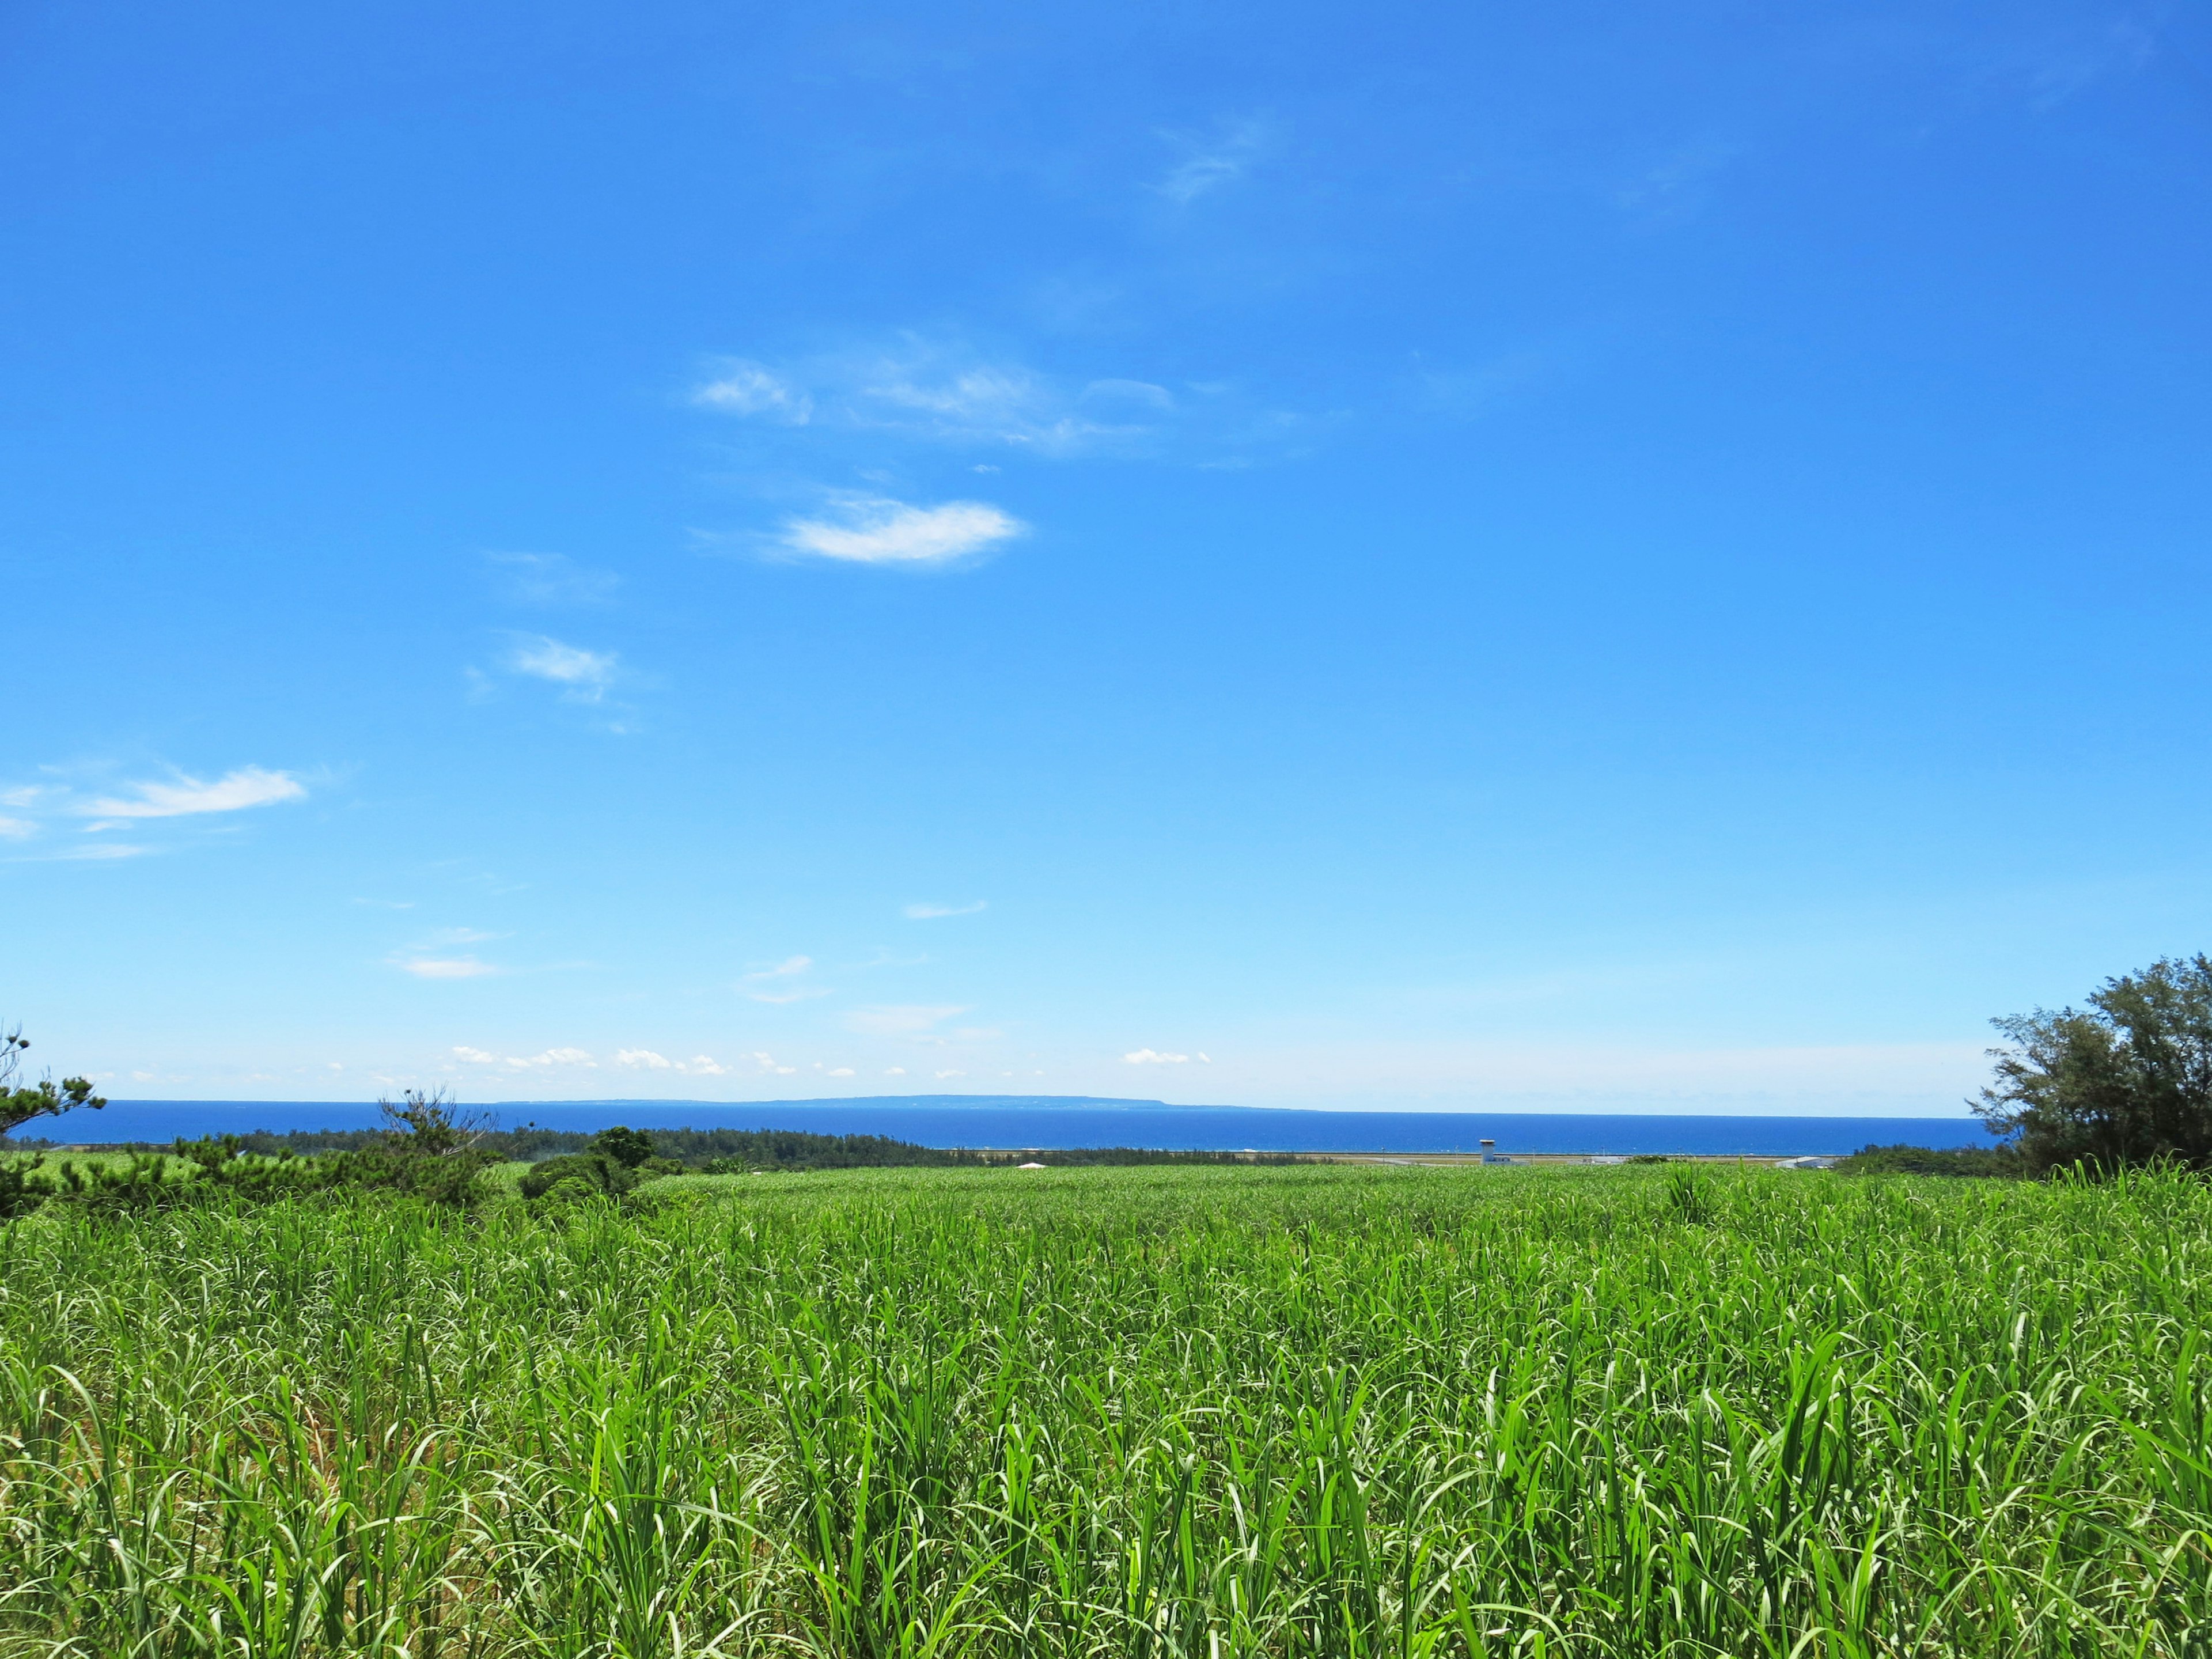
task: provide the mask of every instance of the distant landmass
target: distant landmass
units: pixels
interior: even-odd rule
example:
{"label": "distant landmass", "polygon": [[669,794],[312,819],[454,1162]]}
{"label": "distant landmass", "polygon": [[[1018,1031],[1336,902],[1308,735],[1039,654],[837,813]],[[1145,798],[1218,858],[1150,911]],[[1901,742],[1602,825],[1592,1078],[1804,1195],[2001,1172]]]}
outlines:
{"label": "distant landmass", "polygon": [[[1848,1152],[1870,1144],[1905,1143],[1944,1148],[1993,1144],[1989,1133],[1972,1118],[1824,1117],[1344,1111],[1170,1104],[1159,1101],[1096,1097],[930,1095],[738,1103],[625,1099],[491,1103],[483,1108],[501,1125],[592,1131],[618,1122],[641,1128],[795,1129],[817,1133],[881,1135],[930,1146],[1056,1149],[1123,1146],[1185,1151],[1473,1152],[1489,1139],[1501,1153],[1624,1154],[1661,1152],[1773,1157]],[[27,1126],[17,1140],[34,1135],[66,1143],[148,1142],[214,1133],[368,1127],[381,1121],[373,1103],[114,1101],[101,1112],[75,1112]]]}

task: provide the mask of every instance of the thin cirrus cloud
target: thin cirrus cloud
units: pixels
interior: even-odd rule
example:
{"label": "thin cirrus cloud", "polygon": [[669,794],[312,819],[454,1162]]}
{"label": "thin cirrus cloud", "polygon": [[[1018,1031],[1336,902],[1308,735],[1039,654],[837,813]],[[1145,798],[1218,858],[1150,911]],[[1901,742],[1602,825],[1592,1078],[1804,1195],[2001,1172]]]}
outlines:
{"label": "thin cirrus cloud", "polygon": [[902,913],[907,919],[913,921],[927,921],[973,915],[988,908],[988,901],[978,900],[964,904],[926,902],[909,903],[903,907]]}
{"label": "thin cirrus cloud", "polygon": [[209,782],[179,773],[172,781],[143,782],[125,787],[131,793],[97,798],[76,808],[79,816],[112,820],[141,820],[234,811],[302,799],[307,793],[305,785],[291,773],[246,765]]}
{"label": "thin cirrus cloud", "polygon": [[968,447],[1011,449],[1054,459],[1147,453],[1179,409],[1179,400],[1167,387],[1132,377],[1063,380],[1015,362],[990,361],[958,343],[907,335],[886,349],[858,349],[818,356],[781,369],[745,359],[720,359],[690,397],[695,407],[777,426],[809,426],[819,433],[846,432]]}
{"label": "thin cirrus cloud", "polygon": [[462,980],[496,975],[501,970],[471,956],[458,957],[420,957],[404,959],[396,964],[404,971],[416,977],[428,980]]}
{"label": "thin cirrus cloud", "polygon": [[[773,365],[745,357],[715,360],[689,396],[695,408],[757,428],[784,448],[850,459],[856,442],[875,465],[885,445],[919,445],[979,453],[975,471],[996,472],[999,455],[1030,456],[1043,460],[1176,460],[1208,468],[1238,467],[1304,450],[1344,414],[1317,416],[1270,405],[1231,380],[1197,378],[1167,383],[1128,373],[1054,374],[981,351],[957,337],[907,332],[882,345],[859,344]],[[1256,126],[1197,146],[1160,188],[1183,204],[1237,177],[1262,147]]]}
{"label": "thin cirrus cloud", "polygon": [[562,685],[569,697],[581,702],[599,702],[618,674],[619,662],[617,653],[591,651],[542,635],[518,637],[507,657],[507,665],[511,672]]}
{"label": "thin cirrus cloud", "polygon": [[775,966],[747,974],[740,980],[740,988],[750,1000],[770,1005],[785,1005],[828,994],[829,988],[804,981],[815,965],[810,957],[799,954],[787,958]]}
{"label": "thin cirrus cloud", "polygon": [[794,516],[784,520],[771,542],[784,556],[866,565],[918,568],[942,567],[969,560],[1025,533],[1028,526],[999,507],[982,501],[957,501],[921,507],[883,496],[847,496],[835,500],[826,513],[813,517]]}
{"label": "thin cirrus cloud", "polygon": [[1197,141],[1178,134],[1162,135],[1186,152],[1184,159],[1171,169],[1157,187],[1159,193],[1182,206],[1242,179],[1264,150],[1269,133],[1263,124],[1249,121],[1235,125],[1212,140]]}
{"label": "thin cirrus cloud", "polygon": [[884,1005],[857,1010],[847,1016],[847,1028],[862,1035],[939,1040],[931,1036],[933,1028],[945,1019],[968,1011],[962,1006]]}
{"label": "thin cirrus cloud", "polygon": [[711,378],[695,389],[690,398],[696,406],[732,415],[764,417],[787,424],[804,425],[812,417],[812,398],[760,363],[744,359],[721,359],[715,366]]}
{"label": "thin cirrus cloud", "polygon": [[621,578],[613,573],[588,568],[561,554],[494,551],[485,555],[486,561],[499,572],[508,598],[521,604],[540,606],[591,605],[605,603],[620,584]]}
{"label": "thin cirrus cloud", "polygon": [[1122,1057],[1125,1063],[1142,1065],[1150,1064],[1164,1064],[1177,1065],[1188,1063],[1194,1059],[1203,1063],[1211,1064],[1210,1057],[1202,1052],[1194,1054],[1155,1051],[1149,1047],[1125,1054]]}

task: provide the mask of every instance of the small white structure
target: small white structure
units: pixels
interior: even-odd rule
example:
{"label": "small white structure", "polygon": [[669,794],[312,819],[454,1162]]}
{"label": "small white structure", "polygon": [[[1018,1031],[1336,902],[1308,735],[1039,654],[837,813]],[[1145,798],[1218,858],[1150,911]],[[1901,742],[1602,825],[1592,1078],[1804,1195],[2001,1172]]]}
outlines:
{"label": "small white structure", "polygon": [[1042,1170],[1050,1167],[1042,1163],[1032,1161],[1016,1166],[1019,1170]]}

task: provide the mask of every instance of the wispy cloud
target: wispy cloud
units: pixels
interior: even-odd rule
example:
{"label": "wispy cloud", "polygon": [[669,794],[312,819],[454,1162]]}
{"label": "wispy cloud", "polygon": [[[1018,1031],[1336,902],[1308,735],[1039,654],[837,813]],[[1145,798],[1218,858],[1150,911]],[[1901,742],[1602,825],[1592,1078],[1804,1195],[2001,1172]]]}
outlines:
{"label": "wispy cloud", "polygon": [[496,966],[482,962],[472,956],[462,957],[424,957],[404,959],[397,963],[403,970],[418,978],[432,980],[457,980],[493,975],[501,971]]}
{"label": "wispy cloud", "polygon": [[938,1023],[967,1011],[963,1006],[893,1005],[875,1006],[854,1011],[846,1018],[848,1029],[865,1035],[912,1037],[927,1034]]}
{"label": "wispy cloud", "polygon": [[772,967],[746,974],[740,981],[740,987],[750,1000],[773,1005],[788,1004],[830,994],[827,988],[801,982],[815,966],[811,957],[798,954]]}
{"label": "wispy cloud", "polygon": [[745,358],[719,359],[712,367],[710,378],[695,389],[690,397],[695,405],[730,414],[765,417],[793,425],[806,424],[812,414],[812,400],[806,393],[765,367]]}
{"label": "wispy cloud", "polygon": [[1016,448],[1049,456],[1071,456],[1125,446],[1146,435],[1144,423],[1115,409],[1115,387],[1143,382],[1105,380],[1096,407],[1086,407],[1085,391],[1013,362],[994,361],[957,342],[907,335],[888,348],[852,349],[814,356],[779,374],[750,362],[736,375],[720,374],[692,394],[695,404],[720,412],[785,425],[812,424],[828,430],[902,436],[945,443]]}
{"label": "wispy cloud", "polygon": [[551,682],[567,688],[568,695],[577,701],[599,702],[618,673],[617,653],[596,652],[569,645],[549,636],[532,635],[518,638],[509,653],[506,664],[512,672]]}
{"label": "wispy cloud", "polygon": [[1202,1063],[1211,1064],[1209,1056],[1201,1052],[1193,1054],[1158,1051],[1146,1048],[1126,1054],[1121,1057],[1126,1063],[1142,1065],[1148,1064],[1164,1064],[1178,1065],[1189,1063],[1194,1058]]}
{"label": "wispy cloud", "polygon": [[7,817],[0,817],[0,837],[13,839],[27,839],[37,834],[37,825],[30,820]]}
{"label": "wispy cloud", "polygon": [[959,916],[979,913],[988,908],[988,901],[978,900],[963,905],[927,902],[910,903],[903,907],[902,914],[908,920],[923,921]]}
{"label": "wispy cloud", "polygon": [[1183,157],[1156,186],[1159,193],[1179,204],[1186,204],[1204,195],[1241,179],[1264,150],[1269,134],[1265,125],[1254,120],[1232,125],[1212,137],[1201,139],[1172,132],[1161,135],[1185,152]]}
{"label": "wispy cloud", "polygon": [[509,597],[524,604],[540,605],[577,605],[605,603],[620,584],[621,578],[613,573],[584,567],[564,555],[502,551],[485,554],[486,561],[500,571]]}
{"label": "wispy cloud", "polygon": [[880,496],[848,496],[836,501],[827,516],[786,519],[775,544],[788,554],[864,564],[926,567],[947,565],[981,553],[1024,533],[1028,526],[998,507],[984,502],[958,501],[924,507]]}
{"label": "wispy cloud", "polygon": [[1717,179],[1741,153],[1740,145],[1709,136],[1679,146],[1642,166],[1633,178],[1615,193],[1619,206],[1652,224],[1674,224],[1696,215],[1711,199]]}
{"label": "wispy cloud", "polygon": [[237,769],[212,781],[204,781],[180,773],[169,781],[150,781],[125,786],[128,793],[96,798],[75,808],[79,816],[114,820],[137,820],[234,811],[305,798],[307,788],[294,774],[248,766]]}
{"label": "wispy cloud", "polygon": [[1283,451],[1307,440],[1312,420],[1259,404],[1236,384],[1224,380],[1168,381],[1128,372],[1054,374],[981,349],[957,337],[908,333],[890,343],[814,355],[775,370],[749,363],[747,371],[782,389],[785,403],[763,396],[707,394],[726,380],[719,376],[692,394],[696,405],[789,432],[799,425],[791,410],[804,407],[806,446],[817,449],[838,435],[1020,454],[1059,460],[1182,456],[1204,465]]}

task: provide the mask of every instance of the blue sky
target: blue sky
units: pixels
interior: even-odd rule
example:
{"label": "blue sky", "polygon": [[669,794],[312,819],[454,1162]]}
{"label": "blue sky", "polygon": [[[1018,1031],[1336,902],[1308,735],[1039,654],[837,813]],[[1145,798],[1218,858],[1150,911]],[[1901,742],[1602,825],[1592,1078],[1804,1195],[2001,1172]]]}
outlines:
{"label": "blue sky", "polygon": [[0,998],[47,1061],[130,1097],[345,1099],[444,1080],[467,1099],[1026,1091],[1285,1106],[1949,1112],[1979,1083],[1990,1015],[2077,998],[2106,975],[2212,941],[2206,550],[2212,467],[2212,27],[2177,7],[2054,3],[1600,6],[575,6],[19,5],[3,27],[0,536],[10,636],[0,873],[13,947]]}

